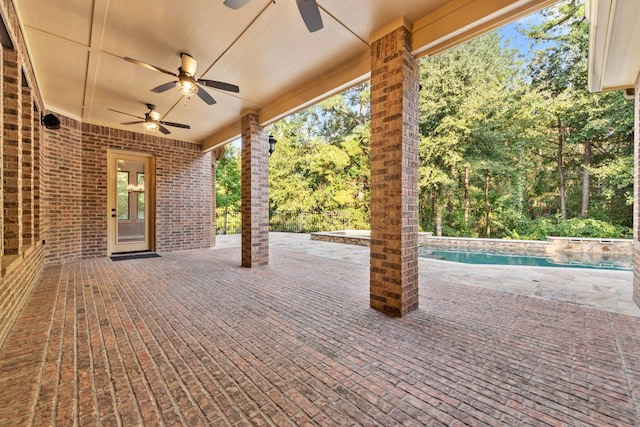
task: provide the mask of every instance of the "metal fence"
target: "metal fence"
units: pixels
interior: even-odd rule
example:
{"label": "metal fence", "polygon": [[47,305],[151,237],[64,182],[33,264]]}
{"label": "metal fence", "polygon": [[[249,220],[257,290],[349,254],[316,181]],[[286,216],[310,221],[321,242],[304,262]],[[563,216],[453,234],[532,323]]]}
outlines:
{"label": "metal fence", "polygon": [[296,232],[305,233],[321,231],[330,231],[350,229],[350,211],[324,211],[322,212],[272,212],[270,216],[270,231]]}
{"label": "metal fence", "polygon": [[[305,233],[321,231],[330,231],[350,229],[350,211],[325,211],[323,212],[270,212],[270,231],[294,232]],[[241,212],[222,208],[216,209],[216,222],[217,234],[237,234],[241,233]]]}
{"label": "metal fence", "polygon": [[238,211],[224,208],[216,209],[216,234],[224,235],[229,234],[241,234],[241,213]]}

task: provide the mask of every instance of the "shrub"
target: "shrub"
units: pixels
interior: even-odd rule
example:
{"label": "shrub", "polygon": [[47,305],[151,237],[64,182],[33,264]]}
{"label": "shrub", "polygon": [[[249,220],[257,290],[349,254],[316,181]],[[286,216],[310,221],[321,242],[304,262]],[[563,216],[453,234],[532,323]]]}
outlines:
{"label": "shrub", "polygon": [[513,230],[505,236],[507,238],[529,240],[544,240],[547,236],[568,237],[599,238],[617,238],[632,239],[633,233],[631,228],[609,223],[609,222],[587,218],[574,218],[566,220],[545,218],[538,218],[533,220],[522,220],[518,222]]}

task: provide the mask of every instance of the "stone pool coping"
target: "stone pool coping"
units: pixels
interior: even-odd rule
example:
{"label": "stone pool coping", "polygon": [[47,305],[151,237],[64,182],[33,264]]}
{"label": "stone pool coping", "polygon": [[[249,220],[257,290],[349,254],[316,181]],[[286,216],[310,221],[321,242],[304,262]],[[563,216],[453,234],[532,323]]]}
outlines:
{"label": "stone pool coping", "polygon": [[[548,236],[545,241],[494,239],[449,237],[438,237],[429,232],[418,233],[419,246],[426,246],[430,248],[496,252],[511,253],[544,254],[563,252],[568,253],[592,253],[633,255],[633,241],[628,239],[603,239],[560,237]],[[370,246],[370,230],[337,230],[339,231],[310,233],[311,240],[315,240],[349,244],[361,246]]]}

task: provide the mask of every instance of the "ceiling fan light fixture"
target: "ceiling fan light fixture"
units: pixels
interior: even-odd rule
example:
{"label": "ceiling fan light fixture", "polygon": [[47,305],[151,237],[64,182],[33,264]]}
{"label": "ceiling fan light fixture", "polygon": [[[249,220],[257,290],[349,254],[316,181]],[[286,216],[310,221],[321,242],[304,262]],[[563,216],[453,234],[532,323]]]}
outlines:
{"label": "ceiling fan light fixture", "polygon": [[186,96],[192,96],[196,94],[198,90],[198,88],[195,82],[188,78],[184,78],[186,79],[180,79],[177,84],[181,94],[185,95]]}
{"label": "ceiling fan light fixture", "polygon": [[109,108],[110,111],[134,117],[140,120],[121,123],[124,125],[142,124],[145,131],[152,132],[159,131],[165,135],[169,135],[171,132],[164,126],[169,126],[184,129],[190,129],[189,125],[174,122],[160,121],[161,114],[155,110],[155,105],[148,103],[146,105],[149,110],[143,118],[139,116],[125,112]]}
{"label": "ceiling fan light fixture", "polygon": [[150,132],[154,132],[159,130],[159,125],[157,122],[149,120],[150,121],[147,121],[143,122],[143,126],[145,130]]}

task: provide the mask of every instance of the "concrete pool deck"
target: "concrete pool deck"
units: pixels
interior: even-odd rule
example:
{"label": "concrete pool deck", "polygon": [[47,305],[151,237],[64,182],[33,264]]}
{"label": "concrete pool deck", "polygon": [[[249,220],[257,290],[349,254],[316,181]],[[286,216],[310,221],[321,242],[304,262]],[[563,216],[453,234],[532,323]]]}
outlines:
{"label": "concrete pool deck", "polygon": [[[476,265],[420,258],[419,263],[420,275],[457,284],[481,287],[527,296],[570,303],[606,311],[620,313],[640,317],[640,308],[632,301],[632,272],[596,269],[486,265]],[[270,246],[283,249],[369,266],[369,247],[312,240],[309,234],[271,232],[269,236]],[[216,248],[241,247],[240,235],[217,236]]]}

